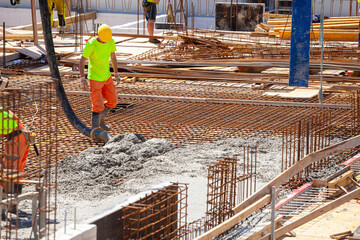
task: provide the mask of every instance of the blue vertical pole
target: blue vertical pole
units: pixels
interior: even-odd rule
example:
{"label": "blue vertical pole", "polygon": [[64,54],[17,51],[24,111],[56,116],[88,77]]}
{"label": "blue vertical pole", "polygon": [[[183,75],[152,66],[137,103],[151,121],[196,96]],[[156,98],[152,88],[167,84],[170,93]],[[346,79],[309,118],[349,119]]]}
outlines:
{"label": "blue vertical pole", "polygon": [[360,21],[359,23],[359,29],[358,42],[358,47],[360,47]]}
{"label": "blue vertical pole", "polygon": [[312,17],[311,10],[311,4],[312,0],[293,0],[292,13],[291,41],[290,60],[289,86],[297,86],[308,87],[309,75],[309,63],[310,41],[310,30]]}

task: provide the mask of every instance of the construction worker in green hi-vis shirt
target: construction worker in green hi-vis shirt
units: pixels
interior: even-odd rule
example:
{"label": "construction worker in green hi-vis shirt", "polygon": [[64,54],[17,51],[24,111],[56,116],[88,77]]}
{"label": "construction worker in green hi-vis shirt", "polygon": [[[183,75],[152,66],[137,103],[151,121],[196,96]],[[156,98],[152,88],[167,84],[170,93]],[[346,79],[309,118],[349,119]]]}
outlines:
{"label": "construction worker in green hi-vis shirt", "polygon": [[[23,130],[24,126],[22,122],[18,119],[16,115],[9,110],[5,111],[2,106],[0,109],[0,135],[5,137],[4,152],[3,157],[1,160],[1,164],[3,169],[7,169],[10,173],[12,170],[19,171],[19,173],[23,173],[25,169],[26,161],[29,151],[29,147],[30,145],[27,136]],[[21,194],[22,190],[22,177],[18,177],[14,182],[14,193]]]}
{"label": "construction worker in green hi-vis shirt", "polygon": [[[85,91],[88,89],[90,84],[90,96],[92,103],[92,118],[91,123],[93,131],[98,128],[108,131],[112,128],[105,123],[105,118],[111,109],[115,107],[117,103],[117,92],[110,71],[109,58],[111,61],[115,75],[117,84],[121,81],[117,71],[116,47],[114,39],[112,39],[112,31],[108,25],[102,24],[98,30],[98,36],[90,39],[87,43],[83,51],[80,61],[80,68],[79,66],[81,85]],[[85,69],[85,63],[87,59],[89,59],[88,74],[88,82],[85,78],[84,67]]]}

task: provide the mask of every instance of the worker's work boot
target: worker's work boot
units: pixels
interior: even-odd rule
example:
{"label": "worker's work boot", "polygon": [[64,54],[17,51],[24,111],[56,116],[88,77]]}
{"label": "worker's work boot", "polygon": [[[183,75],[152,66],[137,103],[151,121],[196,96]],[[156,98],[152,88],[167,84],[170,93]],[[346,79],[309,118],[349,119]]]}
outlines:
{"label": "worker's work boot", "polygon": [[101,119],[101,113],[96,112],[92,112],[92,122],[91,120],[92,129],[99,128]]}
{"label": "worker's work boot", "polygon": [[[22,194],[23,184],[18,184],[14,183],[14,195],[17,196],[21,195]],[[10,213],[17,214],[18,212],[18,205],[16,204],[17,205],[12,205],[10,209],[9,210]]]}
{"label": "worker's work boot", "polygon": [[23,184],[18,184],[14,183],[14,193],[18,195],[22,194]]}
{"label": "worker's work boot", "polygon": [[159,44],[160,42],[158,39],[154,38],[150,38],[149,41],[150,43]]}
{"label": "worker's work boot", "polygon": [[65,20],[64,15],[62,15],[58,14],[58,24],[61,28],[62,27],[66,26],[66,24]]}
{"label": "worker's work boot", "polygon": [[112,128],[105,123],[105,119],[111,109],[112,108],[110,108],[106,106],[105,105],[105,109],[101,112],[101,116],[100,125],[101,129],[105,130],[106,131],[110,131],[111,129]]}

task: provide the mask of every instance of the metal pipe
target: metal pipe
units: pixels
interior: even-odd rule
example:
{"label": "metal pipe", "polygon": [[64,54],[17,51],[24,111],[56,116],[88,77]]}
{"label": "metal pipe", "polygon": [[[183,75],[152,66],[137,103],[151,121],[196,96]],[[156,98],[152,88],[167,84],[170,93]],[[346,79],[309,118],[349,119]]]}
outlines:
{"label": "metal pipe", "polygon": [[74,210],[74,230],[76,230],[76,207]]}
{"label": "metal pipe", "polygon": [[66,232],[67,218],[67,212],[65,209],[64,220],[64,233],[66,236]]}
{"label": "metal pipe", "polygon": [[138,0],[137,3],[137,34],[139,35],[140,34],[139,31],[140,26],[139,25],[139,19],[140,21],[139,17],[140,11],[140,6],[139,1],[141,0]]}
{"label": "metal pipe", "polygon": [[[56,80],[55,89],[56,87],[57,96],[60,102],[64,112],[70,122],[78,131],[86,136],[90,137],[92,130],[84,125],[78,118],[74,112],[67,98],[61,79],[57,63],[52,36],[51,26],[50,19],[50,14],[48,10],[48,5],[47,0],[39,0],[39,3],[42,21],[44,38],[46,46],[47,57],[52,78]],[[109,133],[99,129],[94,131],[93,135],[93,139],[97,141],[101,141],[106,143],[112,137]]]}
{"label": "metal pipe", "polygon": [[270,239],[273,240],[275,239],[275,209],[276,191],[276,187],[274,186],[272,186],[271,193],[271,210],[272,208],[271,213],[271,234]]}

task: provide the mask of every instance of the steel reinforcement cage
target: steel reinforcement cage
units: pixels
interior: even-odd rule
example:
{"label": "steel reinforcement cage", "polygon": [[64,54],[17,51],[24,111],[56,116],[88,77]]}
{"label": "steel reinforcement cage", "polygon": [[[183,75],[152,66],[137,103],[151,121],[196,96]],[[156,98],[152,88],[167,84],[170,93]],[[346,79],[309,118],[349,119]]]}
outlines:
{"label": "steel reinforcement cage", "polygon": [[122,209],[123,213],[121,218],[122,232],[120,239],[183,239],[187,232],[187,192],[188,188],[186,184],[174,183],[158,191],[146,196],[135,203],[130,204]]}
{"label": "steel reinforcement cage", "polygon": [[2,213],[0,239],[51,239],[50,235],[56,231],[57,157],[58,150],[57,137],[58,118],[60,110],[55,91],[53,81],[44,81],[22,89],[6,88],[0,91],[0,102],[2,109],[0,122],[2,135],[0,147],[1,161],[0,174],[2,203],[0,207]]}

